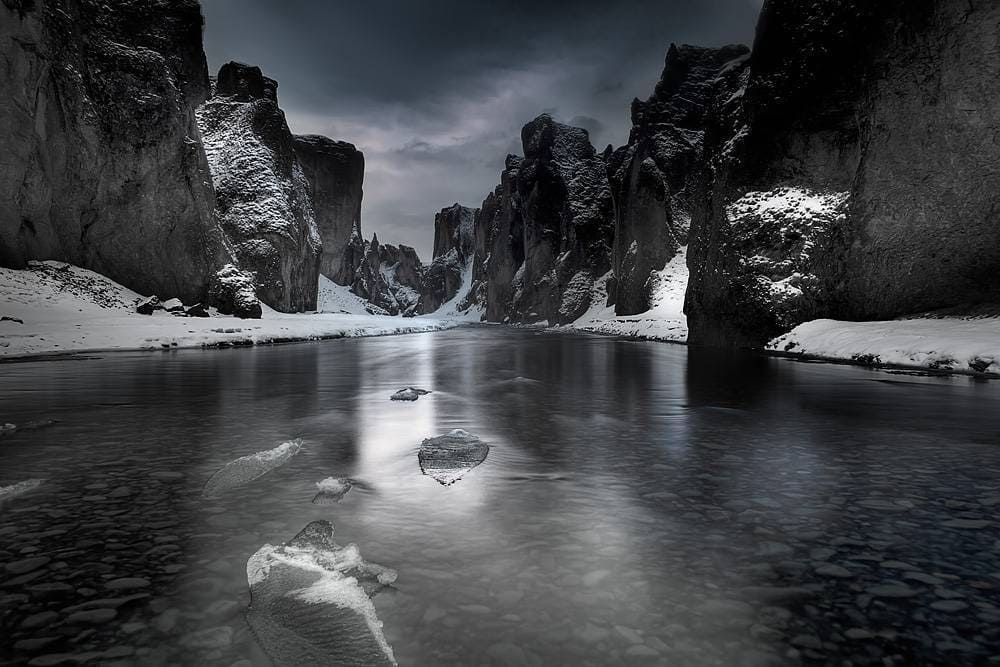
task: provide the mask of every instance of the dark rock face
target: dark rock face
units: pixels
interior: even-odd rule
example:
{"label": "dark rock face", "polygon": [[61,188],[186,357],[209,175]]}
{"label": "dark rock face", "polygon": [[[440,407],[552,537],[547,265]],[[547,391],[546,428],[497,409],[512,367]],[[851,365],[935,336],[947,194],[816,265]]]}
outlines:
{"label": "dark rock face", "polygon": [[309,184],[309,189],[317,225],[323,246],[319,272],[339,284],[348,285],[353,281],[356,268],[353,263],[353,256],[348,257],[346,253],[356,229],[360,238],[361,210],[363,191],[364,155],[351,144],[316,135],[294,136],[294,149]]}
{"label": "dark rock face", "polygon": [[195,0],[122,0],[114,3],[80,0],[58,3],[3,0],[0,4],[0,90],[0,144],[4,154],[0,168],[0,264],[20,268],[30,259],[61,259],[101,273],[141,293],[176,295],[191,303],[204,299],[213,272],[230,259],[213,217],[213,193],[195,119],[194,110],[208,95],[209,83],[201,36],[203,20]]}
{"label": "dark rock face", "polygon": [[259,319],[262,314],[262,308],[256,294],[256,280],[254,275],[230,264],[221,268],[213,277],[209,291],[211,300],[216,306],[220,313],[233,315],[245,319]]}
{"label": "dark rock face", "polygon": [[[392,315],[413,316],[419,314],[420,292],[422,284],[422,265],[414,249],[404,245],[397,246],[379,243],[377,235],[373,235],[372,241],[363,243],[363,253],[351,284],[352,291],[377,307]],[[357,251],[353,247],[349,250],[352,254]]]}
{"label": "dark rock face", "polygon": [[296,156],[295,142],[276,100],[276,83],[261,75],[259,68],[229,62],[221,68],[216,94],[198,109],[197,115],[215,187],[217,217],[243,270],[251,271],[256,276],[256,291],[261,300],[278,311],[291,312],[315,309],[320,259],[322,248],[310,196],[311,186]]}
{"label": "dark rock face", "polygon": [[996,214],[1000,175],[992,167],[1000,156],[997,142],[985,140],[1000,118],[1000,60],[996,57],[995,35],[1000,24],[1000,5],[957,1],[865,3],[845,0],[806,3],[772,0],[764,6],[743,94],[728,102],[715,98],[706,139],[705,195],[694,215],[689,263],[691,276],[686,305],[692,343],[758,346],[799,322],[819,317],[854,319],[882,318],[965,303],[1000,300],[1000,226]]}
{"label": "dark rock face", "polygon": [[729,46],[717,49],[671,45],[666,57],[664,70],[652,96],[645,103],[635,99],[632,104],[633,127],[628,144],[608,156],[608,168],[616,204],[616,222],[613,253],[614,283],[609,295],[620,315],[638,314],[650,308],[651,275],[662,268],[687,241],[699,164],[702,159],[705,115],[720,86],[747,58],[750,50],[744,46]]}
{"label": "dark rock face", "polygon": [[464,278],[473,259],[475,243],[475,221],[479,210],[462,206],[457,203],[440,211],[435,217],[434,256],[432,263],[424,267],[421,284],[420,311],[425,314],[436,311],[445,303],[453,299],[462,287]]}
{"label": "dark rock face", "polygon": [[470,303],[485,305],[487,321],[567,323],[574,320],[589,308],[595,281],[609,272],[614,225],[614,205],[605,162],[595,151],[585,130],[557,123],[549,115],[541,115],[522,129],[523,159],[509,155],[500,186],[484,201],[476,226],[474,281]]}

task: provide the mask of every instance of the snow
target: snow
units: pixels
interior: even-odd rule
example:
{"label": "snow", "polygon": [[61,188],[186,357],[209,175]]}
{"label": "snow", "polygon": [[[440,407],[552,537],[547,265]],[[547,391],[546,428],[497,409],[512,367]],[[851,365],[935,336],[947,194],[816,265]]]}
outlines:
{"label": "snow", "polygon": [[388,315],[385,311],[352,292],[350,287],[339,285],[321,274],[319,278],[317,311],[321,313],[336,313],[358,315],[372,314],[379,315]]}
{"label": "snow", "polygon": [[967,318],[944,317],[862,322],[851,322],[823,319],[807,322],[769,342],[767,350],[828,359],[836,359],[876,366],[894,365],[951,371],[1000,373],[1000,317]]}
{"label": "snow", "polygon": [[663,269],[655,274],[650,309],[638,315],[620,316],[615,315],[614,306],[605,306],[607,299],[607,283],[611,276],[610,272],[595,282],[590,309],[567,328],[608,335],[622,336],[637,339],[676,342],[687,342],[687,322],[683,310],[684,300],[688,279],[688,271],[686,261],[686,247],[681,247]]}
{"label": "snow", "polygon": [[[382,629],[383,625],[369,596],[382,587],[395,582],[398,574],[393,570],[364,560],[356,544],[343,547],[332,541],[333,527],[328,521],[318,521],[311,524],[288,544],[280,546],[265,544],[247,560],[246,571],[252,597],[252,607],[270,608],[272,600],[258,600],[257,595],[272,595],[278,592],[261,588],[268,580],[274,567],[284,567],[312,577],[319,575],[309,586],[280,592],[281,597],[311,605],[328,605],[356,614],[363,620],[385,659],[392,664],[396,664],[392,649],[385,638]],[[331,619],[318,616],[315,620],[327,623],[329,637],[350,637],[350,633],[330,624],[332,619],[344,621],[344,616],[335,616]],[[349,652],[351,646],[338,646],[338,651]],[[372,593],[366,592],[365,584],[372,589]],[[309,618],[305,613],[296,619]]]}
{"label": "snow", "polygon": [[457,321],[435,317],[413,319],[367,314],[340,291],[327,289],[324,308],[334,309],[331,303],[339,303],[338,313],[292,314],[279,313],[264,306],[262,319],[245,320],[219,315],[213,309],[209,318],[178,317],[159,311],[152,315],[140,315],[134,312],[134,304],[144,297],[99,274],[60,262],[39,262],[24,270],[0,268],[0,316],[22,320],[23,324],[13,320],[0,321],[0,357],[107,350],[153,350],[192,347],[225,347],[305,340],[385,335],[434,331],[457,326]]}
{"label": "snow", "polygon": [[469,257],[462,271],[462,283],[455,295],[452,299],[444,303],[434,313],[421,317],[444,318],[452,320],[480,322],[485,312],[485,307],[481,304],[472,304],[464,310],[460,310],[459,306],[466,300],[470,293],[473,283],[473,258]]}

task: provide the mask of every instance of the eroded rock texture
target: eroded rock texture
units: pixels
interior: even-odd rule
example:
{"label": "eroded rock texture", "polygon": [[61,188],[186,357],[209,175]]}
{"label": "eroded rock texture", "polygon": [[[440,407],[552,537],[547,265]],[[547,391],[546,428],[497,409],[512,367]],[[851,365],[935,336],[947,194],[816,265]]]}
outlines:
{"label": "eroded rock texture", "polygon": [[[375,307],[392,315],[414,316],[420,313],[420,292],[422,285],[422,265],[414,249],[404,245],[381,244],[376,234],[370,242],[363,242],[363,251],[351,284],[352,292],[370,301]],[[352,254],[357,252],[355,248],[350,248]]]}
{"label": "eroded rock texture", "polygon": [[703,154],[705,114],[718,91],[748,57],[749,49],[744,46],[729,46],[718,49],[670,45],[663,72],[652,96],[647,101],[633,100],[631,113],[633,125],[628,144],[608,156],[609,171],[616,204],[616,218],[613,259],[614,277],[609,296],[621,316],[642,313],[650,308],[651,276],[661,269],[687,241],[695,190],[695,180]]}
{"label": "eroded rock texture", "polygon": [[794,1],[769,0],[761,13],[751,66],[743,75],[746,84],[712,103],[706,140],[705,197],[695,209],[688,260],[691,276],[686,305],[692,343],[757,346],[798,323],[812,318],[882,319],[918,311],[1000,299],[1000,174],[994,167],[1000,157],[1000,64],[996,36],[1000,30],[1000,5],[990,2],[955,0],[868,3],[855,0]]}
{"label": "eroded rock texture", "polygon": [[198,109],[197,116],[216,191],[216,214],[241,268],[255,273],[259,298],[277,311],[291,312],[315,309],[319,268],[322,247],[310,195],[313,189],[296,155],[295,142],[277,102],[277,83],[263,75],[258,67],[231,62],[220,68],[214,95]]}
{"label": "eroded rock texture", "polygon": [[112,3],[84,0],[45,2],[2,0],[0,7],[0,187],[0,264],[22,268],[29,259],[59,259],[99,272],[139,292],[183,299],[188,304],[205,300],[213,273],[230,259],[213,218],[212,189],[194,115],[195,108],[208,96],[209,83],[201,36],[203,20],[196,0],[122,0]]}
{"label": "eroded rock texture", "polygon": [[309,184],[309,189],[317,225],[323,246],[320,264],[320,273],[341,285],[349,285],[353,279],[353,259],[349,258],[345,264],[345,253],[351,242],[352,235],[356,230],[360,237],[364,166],[364,156],[354,145],[317,135],[294,136],[294,149]]}
{"label": "eroded rock texture", "polygon": [[476,226],[474,280],[471,303],[478,299],[485,308],[487,321],[567,323],[577,318],[590,306],[595,281],[610,270],[614,224],[614,207],[605,161],[595,153],[586,130],[564,125],[543,114],[523,127],[522,141],[525,157],[509,156],[499,186],[483,203]]}
{"label": "eroded rock texture", "polygon": [[429,313],[438,310],[442,305],[456,297],[462,287],[467,274],[470,270],[475,248],[475,220],[479,210],[456,204],[441,210],[435,217],[434,250],[433,262],[422,269],[420,312]]}

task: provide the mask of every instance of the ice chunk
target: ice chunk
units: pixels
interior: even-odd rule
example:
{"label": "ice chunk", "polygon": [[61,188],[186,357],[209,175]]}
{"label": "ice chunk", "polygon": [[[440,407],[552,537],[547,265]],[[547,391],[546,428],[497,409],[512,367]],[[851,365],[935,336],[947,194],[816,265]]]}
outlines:
{"label": "ice chunk", "polygon": [[300,451],[303,443],[299,438],[284,443],[272,449],[263,451],[236,459],[228,463],[211,477],[206,484],[203,491],[203,496],[212,496],[244,485],[262,476],[272,470],[284,464]]}
{"label": "ice chunk", "polygon": [[401,389],[394,393],[390,398],[395,401],[416,401],[421,396],[431,393],[430,391],[415,387],[410,386]]}
{"label": "ice chunk", "polygon": [[450,485],[462,478],[465,474],[483,462],[487,457],[490,447],[476,436],[462,429],[456,429],[444,435],[424,440],[418,453],[418,458],[422,472],[444,485]]}
{"label": "ice chunk", "polygon": [[328,477],[316,483],[318,491],[312,502],[318,504],[331,504],[339,502],[351,489],[353,485],[352,479],[344,478]]}
{"label": "ice chunk", "polygon": [[5,423],[0,426],[0,437],[5,436],[12,435],[17,432],[28,430],[37,430],[55,424],[56,420],[46,419],[34,420],[18,425],[11,423]]}
{"label": "ice chunk", "polygon": [[275,664],[302,665],[396,665],[394,654],[382,632],[382,625],[370,598],[395,581],[396,571],[363,560],[355,543],[342,547],[333,540],[334,527],[329,521],[313,521],[294,538],[282,546],[264,545],[247,561],[247,576],[252,596],[247,618],[259,642]]}
{"label": "ice chunk", "polygon": [[7,486],[0,487],[0,503],[9,500],[38,488],[46,480],[42,479],[29,479]]}

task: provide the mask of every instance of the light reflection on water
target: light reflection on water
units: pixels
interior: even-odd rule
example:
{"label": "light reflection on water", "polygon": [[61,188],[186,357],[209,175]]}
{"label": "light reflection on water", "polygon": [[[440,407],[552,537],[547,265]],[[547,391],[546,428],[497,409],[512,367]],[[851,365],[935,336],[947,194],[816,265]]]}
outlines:
{"label": "light reflection on water", "polygon": [[[397,588],[374,599],[400,664],[764,664],[850,657],[859,664],[882,659],[972,661],[988,656],[998,643],[1000,548],[990,530],[947,528],[948,520],[989,521],[1000,499],[999,398],[995,386],[960,378],[921,378],[662,345],[489,327],[421,335],[242,350],[110,355],[98,360],[16,364],[0,367],[0,393],[6,422],[54,417],[58,425],[0,441],[0,485],[35,476],[49,479],[45,487],[0,509],[0,549],[7,561],[48,553],[52,560],[28,583],[5,577],[3,628],[19,638],[55,636],[53,643],[0,656],[25,661],[39,654],[117,650],[139,663],[267,661],[241,617],[247,602],[244,562],[263,542],[282,543],[315,518],[333,521],[339,541],[356,542],[367,559],[399,570]],[[486,461],[448,488],[421,474],[416,457],[422,439],[463,427],[492,445]],[[221,498],[201,498],[201,485],[225,462],[297,436],[307,447],[284,467]],[[85,637],[64,609],[99,596],[116,577],[144,577],[151,584]],[[373,488],[354,487],[338,505],[313,505],[316,482],[329,476],[358,478]],[[940,614],[931,607],[944,587],[971,603],[967,609]],[[914,597],[881,598],[869,591],[885,582],[908,582]],[[414,403],[387,400],[406,384],[434,390]],[[30,590],[42,582],[69,582],[72,591],[56,598]],[[21,629],[25,616],[54,610],[49,626]],[[825,562],[846,568],[846,578],[817,574]],[[851,642],[843,633],[861,626],[875,637]],[[879,561],[906,562],[912,571],[879,567]],[[906,577],[914,572],[946,583],[929,585]]]}

